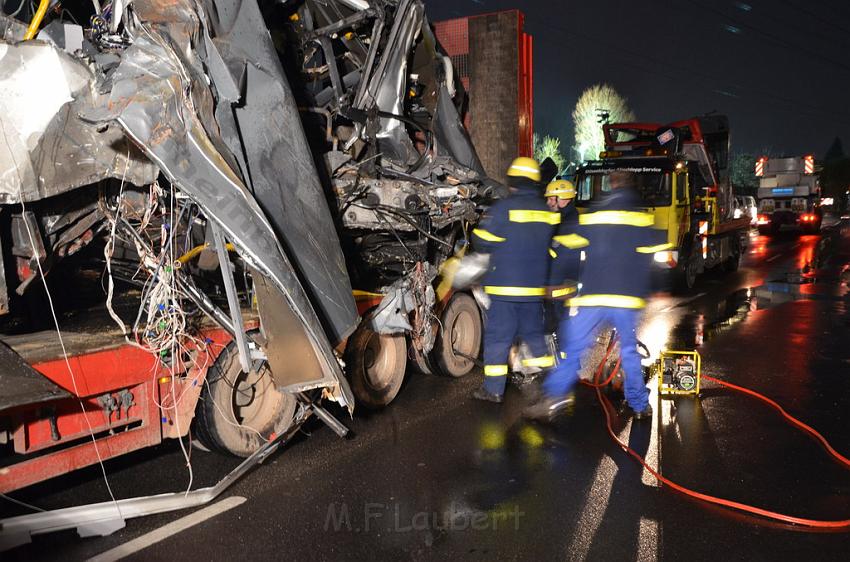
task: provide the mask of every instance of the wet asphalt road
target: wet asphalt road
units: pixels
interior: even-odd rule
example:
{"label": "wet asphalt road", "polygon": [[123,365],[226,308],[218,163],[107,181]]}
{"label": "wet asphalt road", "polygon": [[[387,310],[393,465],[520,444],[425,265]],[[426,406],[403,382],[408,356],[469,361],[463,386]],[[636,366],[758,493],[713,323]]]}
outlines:
{"label": "wet asphalt road", "polygon": [[[197,559],[414,559],[767,560],[790,559],[847,560],[850,555],[850,533],[810,532],[710,507],[656,485],[652,477],[614,445],[606,433],[594,393],[580,388],[576,408],[553,428],[530,425],[521,420],[522,396],[511,389],[503,406],[475,403],[469,397],[481,375],[455,380],[421,375],[409,377],[396,403],[384,411],[347,420],[353,435],[345,441],[318,424],[232,487],[225,495],[247,497],[246,503],[137,552],[129,559],[158,560],[186,557]],[[638,335],[655,354],[662,347],[700,350],[704,372],[763,392],[821,432],[840,452],[850,453],[850,327],[843,267],[850,262],[850,225],[835,224],[822,236],[801,236],[788,232],[770,238],[753,234],[748,254],[738,273],[705,275],[689,294],[658,293],[651,301]],[[773,410],[751,399],[705,384],[701,398],[660,399],[653,422],[616,422],[615,431],[670,479],[700,491],[798,516],[822,519],[850,519],[850,471],[830,460],[818,445],[784,422]],[[177,446],[169,443],[106,464],[114,494],[125,497],[179,490],[187,485],[187,469]],[[84,559],[123,544],[186,515],[181,512],[128,521],[126,528],[104,538],[79,539],[72,531],[36,538],[33,544],[0,555],[5,560]],[[108,499],[99,470],[95,467],[13,495],[46,509]],[[231,459],[194,450],[192,457],[195,486],[209,485],[237,463]],[[0,498],[3,515],[23,512]],[[801,270],[814,282],[799,283]]]}

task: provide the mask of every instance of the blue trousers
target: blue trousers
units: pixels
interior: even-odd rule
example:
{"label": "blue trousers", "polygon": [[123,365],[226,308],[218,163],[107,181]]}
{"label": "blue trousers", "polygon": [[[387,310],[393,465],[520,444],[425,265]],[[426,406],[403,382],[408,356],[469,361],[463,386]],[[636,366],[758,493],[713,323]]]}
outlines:
{"label": "blue trousers", "polygon": [[576,316],[564,315],[559,328],[559,339],[561,343],[561,351],[567,355],[549,375],[543,385],[544,393],[550,397],[561,397],[568,393],[578,382],[578,374],[582,353],[595,343],[596,332],[602,325],[610,325],[616,329],[620,340],[621,363],[624,374],[624,393],[629,406],[636,411],[643,411],[647,408],[649,392],[644,383],[640,356],[637,351],[636,329],[639,311],[634,309],[607,307],[579,307]]}
{"label": "blue trousers", "polygon": [[542,301],[511,301],[492,298],[487,314],[484,337],[484,352],[485,374],[484,388],[493,393],[504,394],[508,369],[507,361],[511,347],[517,339],[523,340],[529,347],[534,357],[522,360],[524,365],[545,368],[553,366],[555,357],[549,355],[544,334],[544,310]]}

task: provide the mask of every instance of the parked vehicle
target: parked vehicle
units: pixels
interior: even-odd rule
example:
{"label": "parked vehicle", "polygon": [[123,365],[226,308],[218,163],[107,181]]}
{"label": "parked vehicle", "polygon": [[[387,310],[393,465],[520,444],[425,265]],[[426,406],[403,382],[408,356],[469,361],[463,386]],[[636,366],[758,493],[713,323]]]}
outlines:
{"label": "parked vehicle", "polygon": [[822,220],[822,212],[820,204],[821,192],[813,156],[809,155],[801,157],[773,158],[761,157],[756,164],[756,174],[760,176],[758,194],[758,217],[757,222],[760,233],[776,233],[784,226],[798,227],[803,234],[810,234],[819,232]]}

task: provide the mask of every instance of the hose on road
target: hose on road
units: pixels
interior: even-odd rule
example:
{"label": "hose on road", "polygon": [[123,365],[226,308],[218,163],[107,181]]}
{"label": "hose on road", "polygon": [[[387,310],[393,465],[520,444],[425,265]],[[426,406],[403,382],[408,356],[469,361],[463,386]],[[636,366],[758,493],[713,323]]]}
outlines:
{"label": "hose on road", "polygon": [[[842,529],[850,530],[850,519],[840,520],[821,520],[798,517],[784,514],[699,492],[678,484],[662,475],[647,463],[643,457],[618,438],[612,427],[612,411],[616,411],[610,400],[600,390],[611,381],[619,368],[619,361],[606,381],[602,383],[598,382],[606,360],[614,347],[612,343],[595,374],[594,382],[582,381],[586,385],[594,388],[606,420],[607,432],[617,445],[641,464],[660,483],[690,497],[709,503],[756,515],[764,518],[806,527],[837,530]],[[706,375],[702,375],[703,379],[761,400],[780,412],[783,417],[793,425],[815,438],[833,458],[850,469],[850,460],[836,451],[822,435],[810,426],[789,414],[775,401],[753,390]]]}

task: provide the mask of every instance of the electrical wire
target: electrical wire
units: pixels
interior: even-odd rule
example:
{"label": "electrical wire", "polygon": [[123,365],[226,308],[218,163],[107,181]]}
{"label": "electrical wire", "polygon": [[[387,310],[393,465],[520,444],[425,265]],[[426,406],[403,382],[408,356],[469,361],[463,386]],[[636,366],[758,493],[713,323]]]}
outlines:
{"label": "electrical wire", "polygon": [[41,508],[11,497],[5,494],[0,493],[0,497],[10,502],[29,509],[38,512],[44,512],[45,510]]}
{"label": "electrical wire", "polygon": [[[34,236],[27,220],[22,220],[24,225],[43,285],[62,352],[65,364],[71,380],[73,389],[83,415],[103,477],[105,485],[119,516],[123,521],[123,514],[110,485],[105,466],[98,445],[97,439],[79,390],[74,371],[71,365],[60,327],[52,297],[41,262],[39,258]],[[13,156],[14,169],[18,175],[18,194],[22,215],[26,214],[26,208],[22,191],[23,181],[18,172],[19,168]],[[3,134],[5,142],[9,142],[4,129]]]}
{"label": "electrical wire", "polygon": [[[796,114],[819,118],[827,117],[845,124],[850,124],[850,115],[841,113],[799,100],[788,98],[777,94],[775,89],[766,90],[755,87],[732,83],[728,83],[727,79],[708,74],[691,65],[686,73],[681,73],[681,66],[650,56],[644,51],[629,48],[622,45],[610,45],[604,41],[596,45],[599,49],[608,51],[616,58],[605,58],[606,65],[616,64],[664,78],[680,88],[685,80],[697,86],[703,91],[707,91],[703,84],[696,81],[694,77],[700,77],[710,83],[714,93],[739,99],[741,96],[715,89],[719,87],[736,90],[746,90],[759,96],[760,101],[766,100],[774,103],[793,108]],[[530,13],[529,18],[536,20],[542,25],[562,33],[558,41],[550,40],[543,34],[539,40],[548,41],[563,49],[565,39],[569,40],[573,35],[595,41],[593,36],[574,28],[566,28],[553,23],[550,19],[539,18]],[[650,67],[625,61],[623,57],[624,53],[654,66]],[[660,70],[658,66],[670,69],[672,74]],[[587,51],[592,55],[598,51]]]}

